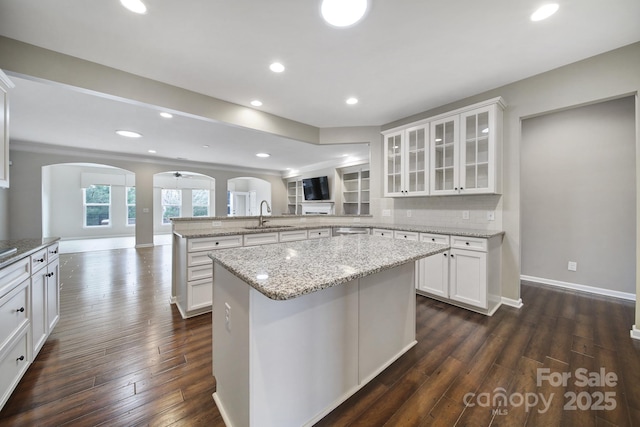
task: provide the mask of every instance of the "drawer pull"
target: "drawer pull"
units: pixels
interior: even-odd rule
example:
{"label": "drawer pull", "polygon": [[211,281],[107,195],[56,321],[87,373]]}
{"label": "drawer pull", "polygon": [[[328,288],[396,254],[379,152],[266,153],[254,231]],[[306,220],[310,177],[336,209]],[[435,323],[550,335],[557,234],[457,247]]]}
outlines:
{"label": "drawer pull", "polygon": [[435,238],[430,239],[433,241],[431,242],[435,242],[436,241]]}
{"label": "drawer pull", "polygon": [[49,273],[44,276],[49,277],[51,277],[55,274],[52,272]]}
{"label": "drawer pull", "polygon": [[465,242],[465,243],[467,246],[470,245],[470,242]]}
{"label": "drawer pull", "polygon": [[22,355],[15,360],[17,361],[24,361],[25,359],[26,358]]}
{"label": "drawer pull", "polygon": [[446,257],[447,255],[447,253],[443,253],[443,256]]}
{"label": "drawer pull", "polygon": [[48,253],[53,254],[57,254],[58,252],[57,248],[56,250],[51,251]]}
{"label": "drawer pull", "polygon": [[42,259],[36,259],[33,261],[38,262],[43,262],[45,261],[44,258],[40,258]]}
{"label": "drawer pull", "polygon": [[454,258],[454,254],[449,255],[453,258]]}
{"label": "drawer pull", "polygon": [[15,311],[18,312],[23,313],[25,310],[25,308],[23,307],[20,308]]}
{"label": "drawer pull", "polygon": [[219,242],[215,242],[216,247],[218,244],[219,246]]}

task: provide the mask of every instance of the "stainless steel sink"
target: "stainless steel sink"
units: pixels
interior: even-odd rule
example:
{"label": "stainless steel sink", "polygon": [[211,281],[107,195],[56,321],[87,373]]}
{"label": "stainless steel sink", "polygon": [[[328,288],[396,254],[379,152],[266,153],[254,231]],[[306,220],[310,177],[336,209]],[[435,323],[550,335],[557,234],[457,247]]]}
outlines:
{"label": "stainless steel sink", "polygon": [[245,227],[243,228],[253,230],[270,229],[276,229],[292,227],[291,225],[265,225],[263,226],[256,226]]}
{"label": "stainless steel sink", "polygon": [[17,252],[17,248],[0,248],[0,258],[3,257],[13,254]]}

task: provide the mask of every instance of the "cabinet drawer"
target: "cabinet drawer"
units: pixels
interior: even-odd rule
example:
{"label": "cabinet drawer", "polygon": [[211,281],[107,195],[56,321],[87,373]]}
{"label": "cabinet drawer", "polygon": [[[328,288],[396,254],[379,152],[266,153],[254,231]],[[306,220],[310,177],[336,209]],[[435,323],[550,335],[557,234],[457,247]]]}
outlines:
{"label": "cabinet drawer", "polygon": [[415,232],[395,231],[394,232],[394,238],[403,240],[418,241],[419,239],[419,233]]}
{"label": "cabinet drawer", "polygon": [[305,240],[307,239],[307,230],[294,230],[290,231],[284,231],[279,233],[279,241],[282,242]]}
{"label": "cabinet drawer", "polygon": [[393,230],[379,229],[373,228],[371,234],[375,236],[390,238],[393,238]]}
{"label": "cabinet drawer", "polygon": [[189,252],[210,251],[216,249],[231,248],[235,248],[242,245],[242,236],[236,235],[231,236],[204,237],[193,239],[187,239],[187,251]]}
{"label": "cabinet drawer", "polygon": [[468,237],[458,236],[451,236],[451,247],[453,248],[466,249],[487,252],[487,239],[481,238]]}
{"label": "cabinet drawer", "polygon": [[267,244],[274,243],[278,243],[278,233],[259,233],[257,234],[250,234],[244,235],[244,245],[247,246]]}
{"label": "cabinet drawer", "polygon": [[28,339],[28,326],[22,330],[20,335],[13,341],[0,351],[0,408],[4,405],[29,366],[30,362]]}
{"label": "cabinet drawer", "polygon": [[47,258],[48,262],[51,262],[59,258],[59,245],[60,244],[56,243],[47,247]]}
{"label": "cabinet drawer", "polygon": [[331,235],[331,229],[327,228],[325,229],[317,229],[309,230],[308,233],[308,238],[310,239],[321,238],[330,237]]}
{"label": "cabinet drawer", "polygon": [[16,335],[18,330],[28,322],[29,316],[28,295],[30,279],[27,279],[0,299],[0,348]]}
{"label": "cabinet drawer", "polygon": [[189,311],[206,307],[211,307],[212,303],[212,297],[213,285],[211,279],[204,279],[202,280],[188,282],[187,287],[187,309]]}
{"label": "cabinet drawer", "polygon": [[31,262],[31,270],[32,274],[33,274],[40,269],[46,266],[47,262],[47,248],[44,248],[30,256]]}
{"label": "cabinet drawer", "polygon": [[187,266],[189,267],[206,265],[211,266],[212,262],[208,255],[209,251],[202,252],[193,252],[187,254]]}
{"label": "cabinet drawer", "polygon": [[30,277],[30,267],[31,263],[30,258],[27,257],[0,270],[0,298],[1,298],[15,287]]}
{"label": "cabinet drawer", "polygon": [[212,263],[208,265],[204,265],[193,267],[189,267],[187,270],[187,281],[199,280],[207,278],[211,278],[213,274],[213,268]]}
{"label": "cabinet drawer", "polygon": [[420,241],[436,243],[449,245],[450,243],[450,239],[448,235],[435,234],[427,233],[420,233]]}

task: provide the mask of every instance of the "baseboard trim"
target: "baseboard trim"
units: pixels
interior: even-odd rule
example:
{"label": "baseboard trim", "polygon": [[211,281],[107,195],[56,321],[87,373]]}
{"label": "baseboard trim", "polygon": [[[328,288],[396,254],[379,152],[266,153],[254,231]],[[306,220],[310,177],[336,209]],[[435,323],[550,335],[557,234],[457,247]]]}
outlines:
{"label": "baseboard trim", "polygon": [[633,301],[636,301],[636,294],[623,292],[602,288],[578,284],[548,279],[525,275],[521,275],[520,278],[522,280],[540,283],[543,284],[562,288],[576,290],[601,295],[611,297]]}
{"label": "baseboard trim", "polygon": [[523,303],[521,298],[520,298],[516,300],[504,297],[501,298],[501,303],[505,305],[519,309],[523,307]]}
{"label": "baseboard trim", "polygon": [[640,340],[640,329],[638,329],[636,325],[633,325],[632,329],[630,330],[630,334],[631,338],[638,340]]}
{"label": "baseboard trim", "polygon": [[135,249],[146,248],[154,247],[154,244],[152,243],[149,243],[145,244],[137,244],[135,245]]}

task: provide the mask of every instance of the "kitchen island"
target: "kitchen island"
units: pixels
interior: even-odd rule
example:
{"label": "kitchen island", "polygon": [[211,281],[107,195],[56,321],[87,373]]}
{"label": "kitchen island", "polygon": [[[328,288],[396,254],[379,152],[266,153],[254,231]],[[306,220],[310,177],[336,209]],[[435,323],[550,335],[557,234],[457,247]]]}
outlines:
{"label": "kitchen island", "polygon": [[337,238],[300,241],[212,251],[209,256],[213,259],[213,372],[217,384],[214,399],[228,426],[295,426],[312,425],[356,392],[415,344],[415,296],[414,277],[416,260],[448,250],[448,246],[431,243],[388,239],[367,235],[353,235]]}

